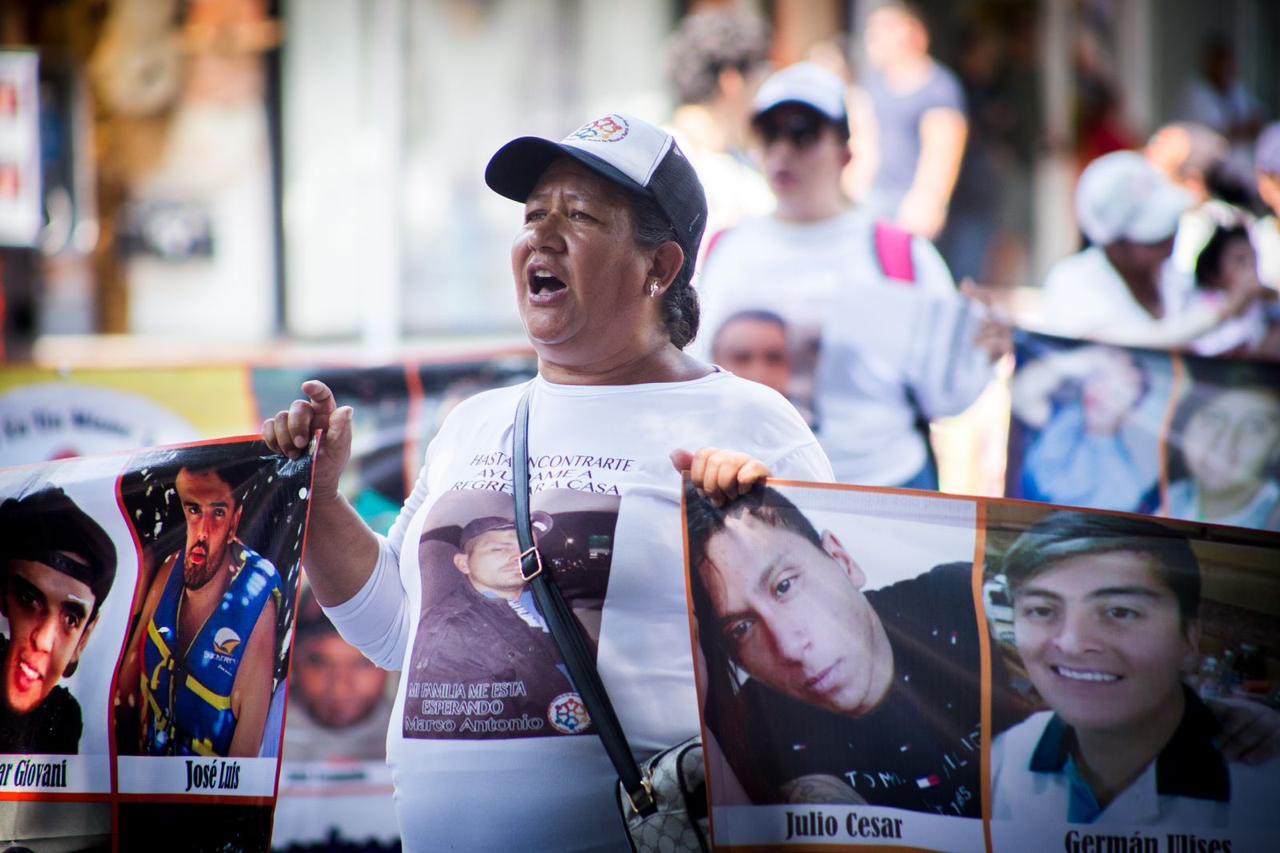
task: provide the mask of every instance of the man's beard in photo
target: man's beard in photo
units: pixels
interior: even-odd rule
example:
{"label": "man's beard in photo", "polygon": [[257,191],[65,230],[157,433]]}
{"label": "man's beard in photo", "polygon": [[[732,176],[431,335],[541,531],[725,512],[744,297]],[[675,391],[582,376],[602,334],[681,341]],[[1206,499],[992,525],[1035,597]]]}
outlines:
{"label": "man's beard in photo", "polygon": [[217,574],[218,566],[221,560],[214,560],[214,554],[209,550],[208,543],[202,541],[197,543],[192,549],[201,548],[205,556],[203,565],[193,565],[191,561],[191,554],[188,553],[184,562],[184,584],[187,589],[197,590],[203,587]]}

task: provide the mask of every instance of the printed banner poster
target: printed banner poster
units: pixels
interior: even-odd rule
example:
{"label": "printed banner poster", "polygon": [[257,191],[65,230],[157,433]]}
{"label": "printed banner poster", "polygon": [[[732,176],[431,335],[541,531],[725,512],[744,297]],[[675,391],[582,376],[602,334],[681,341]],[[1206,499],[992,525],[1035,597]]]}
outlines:
{"label": "printed banner poster", "polygon": [[261,440],[233,439],[122,455],[79,458],[0,470],[0,613],[3,689],[0,699],[0,824],[7,842],[71,836],[83,842],[111,833],[115,808],[119,849],[133,849],[180,812],[186,833],[207,824],[213,837],[253,847],[266,846],[276,785],[295,605],[310,486],[310,458],[291,461],[268,453]]}
{"label": "printed banner poster", "polygon": [[1016,336],[1017,367],[1011,385],[1012,415],[1005,494],[1051,503],[1142,513],[1280,531],[1280,364],[1207,358],[1086,343],[1020,332]]}
{"label": "printed banner poster", "polygon": [[[423,452],[449,410],[473,393],[525,380],[534,374],[533,359],[515,354],[481,355],[461,360],[369,366],[233,366],[59,370],[11,366],[0,368],[0,466],[134,450],[140,447],[256,431],[263,418],[289,406],[304,379],[317,378],[329,385],[341,402],[356,407],[355,438],[351,463],[339,487],[364,520],[379,533],[389,530],[421,467]],[[308,844],[377,839],[388,848],[397,841],[389,775],[385,763],[385,736],[399,676],[376,667],[340,637],[305,591],[295,626],[295,650],[288,690],[289,711],[272,842],[277,849]],[[28,804],[21,813],[23,828],[0,826],[0,837],[43,838],[43,804]],[[143,806],[121,809],[122,822],[155,820]],[[260,832],[261,808],[244,806],[249,835]],[[71,819],[60,811],[48,817],[55,828]]]}
{"label": "printed banner poster", "polygon": [[1262,744],[1280,731],[1280,537],[1267,533],[1012,501],[840,486],[776,482],[720,509],[686,492],[690,608],[706,753],[712,839],[718,850],[766,846],[847,849],[876,846],[955,851],[998,851],[1135,849],[1172,852],[1270,850],[1280,826],[1280,754]]}
{"label": "printed banner poster", "polygon": [[0,466],[13,466],[78,456],[124,452],[150,446],[176,444],[255,431],[259,427],[248,392],[246,372],[243,367],[213,367],[59,370],[26,366],[5,366],[0,369]]}

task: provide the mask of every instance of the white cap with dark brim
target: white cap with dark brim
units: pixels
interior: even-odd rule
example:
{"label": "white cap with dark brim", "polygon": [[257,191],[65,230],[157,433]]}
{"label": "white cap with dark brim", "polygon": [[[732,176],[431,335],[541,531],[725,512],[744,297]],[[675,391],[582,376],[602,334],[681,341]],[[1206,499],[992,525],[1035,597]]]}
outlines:
{"label": "white cap with dark brim", "polygon": [[707,205],[705,193],[693,167],[670,135],[657,126],[630,116],[612,113],[588,123],[558,142],[539,137],[519,137],[502,146],[489,161],[485,173],[486,184],[497,193],[518,202],[524,202],[550,164],[560,157],[568,156],[614,183],[638,194],[652,198],[666,215],[676,231],[678,241],[688,258],[696,258],[707,220]]}
{"label": "white cap with dark brim", "polygon": [[837,75],[812,62],[799,62],[775,72],[762,83],[753,101],[753,116],[758,117],[776,108],[786,105],[798,105],[812,109],[834,123],[848,123],[844,84]]}

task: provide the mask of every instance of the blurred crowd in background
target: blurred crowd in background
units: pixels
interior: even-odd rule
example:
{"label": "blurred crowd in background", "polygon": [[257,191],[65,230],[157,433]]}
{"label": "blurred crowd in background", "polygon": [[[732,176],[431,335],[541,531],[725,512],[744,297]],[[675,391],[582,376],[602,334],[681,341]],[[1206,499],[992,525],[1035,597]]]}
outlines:
{"label": "blurred crowd in background", "polygon": [[[103,349],[82,335],[129,335],[171,342],[174,358],[210,358],[207,341],[235,342],[243,354],[288,341],[356,343],[388,355],[398,346],[442,337],[513,336],[519,325],[507,294],[505,249],[515,214],[480,186],[484,154],[517,132],[558,133],[599,111],[620,110],[669,123],[697,162],[713,204],[709,233],[773,205],[748,123],[752,93],[770,69],[810,59],[847,81],[853,154],[843,185],[858,205],[936,241],[957,281],[968,278],[1011,295],[1016,308],[1034,318],[1036,292],[1052,264],[1080,246],[1073,201],[1075,178],[1089,161],[1112,150],[1137,150],[1197,197],[1204,222],[1237,218],[1249,230],[1266,281],[1278,273],[1265,163],[1254,164],[1256,138],[1280,103],[1279,9],[1261,0],[974,0],[891,4],[899,13],[876,16],[879,0],[809,0],[662,2],[359,0],[29,0],[0,8],[0,269],[7,359],[90,360]],[[1180,240],[1175,260],[1190,274],[1206,233]]]}

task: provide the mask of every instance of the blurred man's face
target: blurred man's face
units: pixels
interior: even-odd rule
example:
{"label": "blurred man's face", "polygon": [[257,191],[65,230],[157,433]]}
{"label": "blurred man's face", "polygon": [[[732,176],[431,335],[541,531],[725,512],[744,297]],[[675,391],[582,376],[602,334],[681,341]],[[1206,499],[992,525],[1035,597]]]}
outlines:
{"label": "blurred man's face", "polygon": [[711,360],[740,377],[763,384],[785,395],[790,381],[790,362],[785,330],[778,323],[752,318],[740,318],[727,323],[716,333]]}
{"label": "blurred man's face", "polygon": [[822,550],[804,537],[748,517],[727,519],[725,528],[712,536],[707,545],[707,558],[699,568],[713,604],[724,641],[734,660],[752,677],[789,696],[833,712],[857,716],[872,710],[888,689],[876,676],[876,639],[882,631],[879,619],[861,592],[864,576],[832,535],[826,533]]}
{"label": "blurred man's face", "polygon": [[[10,560],[3,601],[10,628],[10,640],[4,664],[4,698],[9,707],[17,713],[27,713],[38,707],[55,687],[69,665],[78,658],[91,633],[94,595],[86,584],[43,563],[26,560]],[[75,555],[63,552],[69,559],[77,559]]]}
{"label": "blurred man's face", "polygon": [[382,695],[388,675],[335,633],[326,633],[305,638],[300,643],[294,667],[295,683],[300,698],[314,720],[322,726],[335,729],[345,728],[361,721],[374,709]]}
{"label": "blurred man's face", "polygon": [[1014,592],[1015,643],[1031,681],[1048,706],[1077,730],[1120,735],[1146,726],[1178,701],[1183,668],[1195,666],[1198,649],[1198,631],[1192,622],[1184,631],[1176,596],[1153,570],[1153,556],[1129,550],[1069,557],[1056,562]]}
{"label": "blurred man's face", "polygon": [[1263,482],[1266,470],[1280,455],[1280,396],[1268,390],[1242,388],[1221,392],[1188,419],[1182,438],[1182,452],[1189,471],[1201,489],[1218,492],[1236,488],[1255,488]]}
{"label": "blurred man's face", "polygon": [[187,530],[184,567],[184,584],[191,589],[200,589],[229,564],[231,543],[235,535],[241,512],[229,485],[213,471],[195,473],[183,468],[176,477],[176,487],[186,520]]}
{"label": "blurred man's face", "polygon": [[1166,239],[1150,243],[1141,243],[1129,241],[1119,241],[1106,247],[1108,258],[1122,274],[1139,277],[1156,275],[1160,268],[1173,252],[1174,235],[1170,234]]}
{"label": "blurred man's face", "polygon": [[1191,138],[1187,131],[1182,127],[1169,126],[1161,129],[1151,138],[1143,152],[1148,161],[1172,181],[1181,182],[1181,170],[1191,152]]}
{"label": "blurred man's face", "polygon": [[831,123],[813,109],[796,105],[784,105],[769,111],[754,121],[753,127],[761,152],[763,170],[771,188],[780,200],[793,202],[825,197],[832,187],[839,186],[843,169],[850,158],[848,145]]}
{"label": "blurred man's face", "polygon": [[466,551],[455,555],[454,562],[459,571],[466,575],[475,589],[482,593],[491,593],[507,599],[517,599],[526,585],[520,569],[519,556],[521,552],[516,531],[512,529],[489,531],[476,537],[468,545]]}
{"label": "blurred man's face", "polygon": [[882,69],[898,58],[922,56],[928,50],[928,38],[923,26],[914,16],[900,9],[889,7],[876,10],[868,16],[865,27],[864,44],[867,60],[872,67]]}

